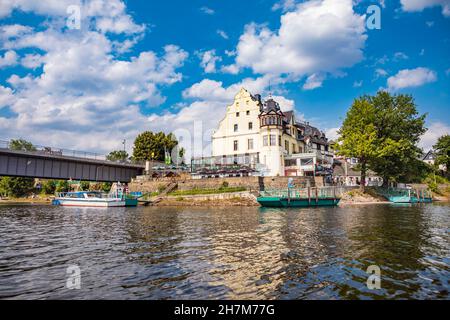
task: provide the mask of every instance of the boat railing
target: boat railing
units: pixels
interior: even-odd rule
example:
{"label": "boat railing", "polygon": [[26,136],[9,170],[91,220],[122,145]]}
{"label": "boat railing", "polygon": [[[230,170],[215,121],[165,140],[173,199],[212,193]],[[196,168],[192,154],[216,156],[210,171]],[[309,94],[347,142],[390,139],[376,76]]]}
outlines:
{"label": "boat railing", "polygon": [[375,188],[376,192],[381,195],[387,198],[392,197],[415,197],[419,199],[428,199],[432,198],[432,194],[430,190],[429,189],[419,188],[418,189],[412,188],[387,188],[377,187],[379,188]]}
{"label": "boat railing", "polygon": [[260,192],[261,196],[270,197],[296,198],[311,199],[318,198],[316,199],[327,198],[339,198],[342,194],[340,189],[336,187],[331,186],[329,187],[317,187],[297,188],[275,189],[268,189]]}

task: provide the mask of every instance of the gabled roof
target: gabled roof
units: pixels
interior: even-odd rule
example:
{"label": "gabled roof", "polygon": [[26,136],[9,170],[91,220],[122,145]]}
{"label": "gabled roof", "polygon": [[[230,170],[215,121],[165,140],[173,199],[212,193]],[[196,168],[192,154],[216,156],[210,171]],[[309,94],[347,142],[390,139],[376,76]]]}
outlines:
{"label": "gabled roof", "polygon": [[435,160],[435,155],[433,151],[434,150],[431,150],[426,153],[427,154],[422,155],[422,160],[426,161],[430,161]]}
{"label": "gabled roof", "polygon": [[284,119],[283,120],[289,124],[291,124],[291,122],[293,115],[293,111],[285,111],[287,112],[283,112],[284,116]]}

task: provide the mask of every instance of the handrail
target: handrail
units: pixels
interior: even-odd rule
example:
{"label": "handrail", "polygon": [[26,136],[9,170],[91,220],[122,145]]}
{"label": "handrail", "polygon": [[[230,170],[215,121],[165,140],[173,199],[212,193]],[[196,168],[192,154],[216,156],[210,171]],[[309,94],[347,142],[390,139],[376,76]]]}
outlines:
{"label": "handrail", "polygon": [[68,149],[45,146],[32,144],[33,150],[19,150],[11,148],[11,141],[0,140],[0,149],[5,149],[13,151],[26,152],[26,153],[44,155],[59,156],[75,158],[84,159],[97,160],[114,163],[132,164],[139,165],[144,165],[144,162],[138,161],[131,161],[127,160],[123,161],[114,161],[108,160],[106,155],[101,154],[87,151],[83,151]]}

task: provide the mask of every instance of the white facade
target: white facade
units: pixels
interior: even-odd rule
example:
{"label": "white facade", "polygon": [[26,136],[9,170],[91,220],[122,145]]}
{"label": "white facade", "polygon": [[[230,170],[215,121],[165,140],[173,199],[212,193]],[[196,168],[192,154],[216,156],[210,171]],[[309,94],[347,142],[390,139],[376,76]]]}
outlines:
{"label": "white facade", "polygon": [[[312,176],[315,171],[315,166],[318,162],[316,151],[322,152],[328,152],[328,143],[323,133],[306,123],[296,122],[292,111],[282,113],[277,102],[270,98],[263,102],[259,95],[253,95],[243,87],[235,97],[233,103],[227,107],[225,117],[221,120],[217,129],[212,136],[212,155],[216,162],[224,158],[223,164],[230,159],[257,159],[257,169],[262,175],[267,176],[303,175],[310,171]],[[301,166],[298,159],[299,155],[313,152],[314,162],[310,168]],[[241,161],[234,161],[235,164],[247,164]],[[293,165],[293,156],[298,161]]]}
{"label": "white facade", "polygon": [[[225,117],[220,121],[218,129],[213,133],[212,140],[212,155],[217,156],[249,153],[253,153],[260,148],[259,131],[259,121],[258,117],[260,109],[258,104],[246,89],[241,89],[241,91],[237,94],[233,103],[227,109]],[[235,141],[237,141],[237,150],[235,150]]]}

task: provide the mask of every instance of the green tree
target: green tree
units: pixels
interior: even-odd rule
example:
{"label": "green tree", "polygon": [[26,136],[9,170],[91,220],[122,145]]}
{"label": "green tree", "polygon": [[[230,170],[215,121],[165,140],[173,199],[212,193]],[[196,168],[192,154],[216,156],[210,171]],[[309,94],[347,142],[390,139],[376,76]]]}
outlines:
{"label": "green tree", "polygon": [[47,194],[47,195],[54,194],[56,190],[58,182],[57,180],[45,180],[47,181],[42,181],[42,193]]}
{"label": "green tree", "polygon": [[83,191],[88,191],[90,188],[90,182],[86,181],[81,181],[80,184],[80,190]]}
{"label": "green tree", "polygon": [[56,185],[55,191],[58,192],[68,192],[70,188],[68,183],[67,180],[59,180]]}
{"label": "green tree", "polygon": [[377,129],[377,139],[382,152],[380,157],[374,160],[371,164],[371,168],[384,178],[385,186],[389,181],[400,182],[412,182],[412,180],[420,180],[427,172],[427,167],[422,165],[418,159],[423,152],[417,145],[422,135],[426,132],[425,123],[426,114],[419,115],[415,102],[411,95],[392,95],[384,91],[379,91],[376,96],[369,97],[370,103],[374,105],[376,111],[375,118],[375,125]]}
{"label": "green tree", "polygon": [[0,180],[0,194],[5,195],[9,197],[20,197],[25,196],[32,192],[34,188],[34,179],[30,178],[8,177],[2,177]]}
{"label": "green tree", "polygon": [[178,145],[178,142],[173,134],[171,133],[167,135],[162,132],[154,133],[150,131],[145,131],[137,136],[134,142],[133,153],[133,159],[137,161],[154,160],[160,161],[164,161],[165,157],[165,151],[170,152],[174,147]]}
{"label": "green tree", "polygon": [[436,165],[445,165],[446,167],[447,173],[450,167],[450,135],[447,134],[440,137],[437,142],[433,147],[436,157]]}
{"label": "green tree", "polygon": [[419,115],[411,95],[393,95],[384,91],[380,91],[374,96],[364,96],[354,101],[340,130],[339,149],[340,154],[349,157],[359,158],[361,173],[361,188],[364,192],[365,174],[368,167],[383,177],[385,185],[388,181],[407,182],[418,180],[427,173],[427,168],[417,159],[422,151],[417,145],[421,137],[426,131],[424,125],[426,115]]}
{"label": "green tree", "polygon": [[[9,196],[14,197],[18,197],[25,196],[33,190],[34,186],[34,179],[30,178],[14,177],[0,177],[0,193]],[[35,151],[36,149],[31,143],[23,139],[12,139],[9,144],[9,148],[13,150],[24,151]]]}
{"label": "green tree", "polygon": [[113,184],[109,182],[106,182],[102,183],[101,187],[102,191],[107,192],[109,192],[111,189],[112,185]]}
{"label": "green tree", "polygon": [[338,141],[339,145],[339,154],[344,156],[358,159],[361,172],[361,182],[360,186],[362,191],[365,192],[365,183],[368,164],[370,160],[378,156],[377,143],[377,133],[374,125],[375,109],[373,105],[369,103],[367,97],[363,97],[354,101],[339,131],[340,137]]}
{"label": "green tree", "polygon": [[106,157],[107,160],[112,161],[120,161],[122,162],[127,160],[129,156],[127,152],[123,150],[117,150],[115,151],[111,151]]}
{"label": "green tree", "polygon": [[12,139],[9,144],[9,148],[13,150],[24,151],[36,151],[36,149],[31,142],[29,142],[23,139]]}

